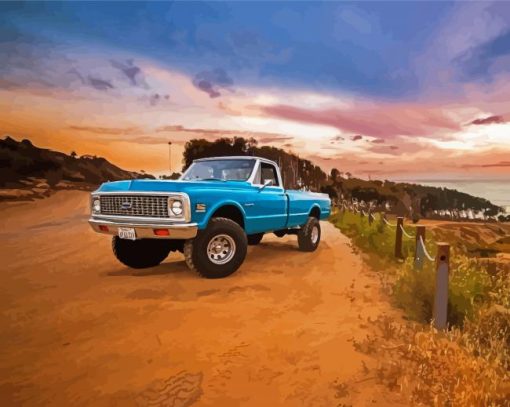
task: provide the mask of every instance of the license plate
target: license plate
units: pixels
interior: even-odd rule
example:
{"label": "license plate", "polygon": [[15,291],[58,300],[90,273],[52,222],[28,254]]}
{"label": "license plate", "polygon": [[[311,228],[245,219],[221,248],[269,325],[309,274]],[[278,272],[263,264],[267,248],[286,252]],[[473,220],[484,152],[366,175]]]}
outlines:
{"label": "license plate", "polygon": [[118,228],[118,234],[119,238],[124,239],[132,240],[136,240],[136,233],[134,228],[125,228],[122,227]]}

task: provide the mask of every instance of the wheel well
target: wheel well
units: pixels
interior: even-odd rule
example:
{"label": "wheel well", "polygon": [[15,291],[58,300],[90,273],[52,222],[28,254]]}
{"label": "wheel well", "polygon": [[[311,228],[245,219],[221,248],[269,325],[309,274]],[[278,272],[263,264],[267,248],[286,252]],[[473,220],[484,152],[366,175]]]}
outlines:
{"label": "wheel well", "polygon": [[320,219],[321,212],[320,209],[317,207],[313,207],[311,211],[310,212],[309,216],[317,218],[319,221]]}
{"label": "wheel well", "polygon": [[244,229],[244,218],[242,213],[240,209],[233,205],[226,205],[217,209],[210,218],[215,218],[220,217],[227,218],[237,223]]}

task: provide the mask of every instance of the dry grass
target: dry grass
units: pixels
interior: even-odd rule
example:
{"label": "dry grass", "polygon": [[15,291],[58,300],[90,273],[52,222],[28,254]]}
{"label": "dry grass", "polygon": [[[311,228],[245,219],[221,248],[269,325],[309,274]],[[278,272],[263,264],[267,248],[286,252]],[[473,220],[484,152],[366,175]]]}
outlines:
{"label": "dry grass", "polygon": [[[401,263],[392,260],[392,231],[375,224],[371,225],[358,215],[347,213],[335,215],[332,219],[335,225],[352,238],[354,243],[369,256],[370,264],[380,271],[388,291],[410,320],[417,321],[400,324],[385,316],[369,322],[374,328],[374,332],[363,340],[353,343],[358,351],[376,356],[381,361],[372,376],[380,383],[405,393],[413,405],[456,406],[510,406],[510,280],[505,268],[493,262],[489,268],[487,261],[468,258],[458,245],[453,244],[449,289],[449,310],[448,317],[450,328],[447,332],[438,332],[428,324],[431,318],[434,289],[434,264],[427,264],[419,273],[414,269],[412,257]],[[411,250],[405,246],[404,254],[408,254]]]}
{"label": "dry grass", "polygon": [[[373,375],[378,382],[393,390],[398,390],[407,395],[412,405],[441,406],[510,406],[510,373],[499,360],[476,356],[477,348],[470,333],[454,329],[444,334],[428,326],[419,326],[413,323],[399,324],[388,317],[381,317],[373,321],[369,321],[374,327],[374,334],[354,344],[358,351],[377,357],[380,361]],[[500,348],[504,346],[500,337],[496,335],[490,339],[495,346]],[[493,355],[500,354],[497,350]]]}

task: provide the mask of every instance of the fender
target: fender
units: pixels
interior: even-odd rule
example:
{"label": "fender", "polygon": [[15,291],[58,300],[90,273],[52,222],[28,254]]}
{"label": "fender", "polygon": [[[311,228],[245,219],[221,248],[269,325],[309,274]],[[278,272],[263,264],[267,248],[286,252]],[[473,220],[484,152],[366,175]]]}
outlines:
{"label": "fender", "polygon": [[206,215],[203,219],[198,225],[198,229],[205,229],[207,226],[212,216],[216,211],[222,207],[227,206],[234,206],[242,213],[244,223],[246,224],[246,214],[243,207],[237,202],[232,200],[224,200],[217,203],[209,209]]}
{"label": "fender", "polygon": [[317,209],[319,212],[319,219],[322,214],[322,210],[320,206],[316,203],[314,203],[311,207],[309,211],[307,212],[310,214],[312,213],[314,209]]}

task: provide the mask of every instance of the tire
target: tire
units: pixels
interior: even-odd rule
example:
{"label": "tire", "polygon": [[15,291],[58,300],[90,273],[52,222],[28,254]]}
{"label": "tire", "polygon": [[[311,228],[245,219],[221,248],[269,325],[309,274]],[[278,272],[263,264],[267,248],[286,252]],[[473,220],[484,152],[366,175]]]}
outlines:
{"label": "tire", "polygon": [[[186,262],[189,268],[195,271],[203,277],[212,279],[227,277],[236,271],[241,265],[246,257],[248,241],[245,233],[239,224],[229,219],[220,217],[211,219],[206,229],[202,231],[193,239],[187,240],[184,245],[184,253]],[[214,252],[213,240],[217,242],[220,248],[231,248],[229,250]]]}
{"label": "tire", "polygon": [[256,234],[247,235],[248,245],[258,245],[262,239],[264,235],[263,233],[258,233]]}
{"label": "tire", "polygon": [[298,232],[298,242],[299,250],[303,251],[312,252],[316,250],[320,242],[321,234],[320,222],[317,218],[313,217],[309,217],[307,221]]}
{"label": "tire", "polygon": [[287,233],[287,231],[285,230],[278,230],[273,232],[275,236],[278,236],[276,237],[280,238],[284,237]]}
{"label": "tire", "polygon": [[168,255],[171,249],[170,241],[155,239],[126,240],[115,236],[112,239],[112,246],[113,252],[117,259],[123,264],[132,268],[139,269],[153,267],[159,265]]}

